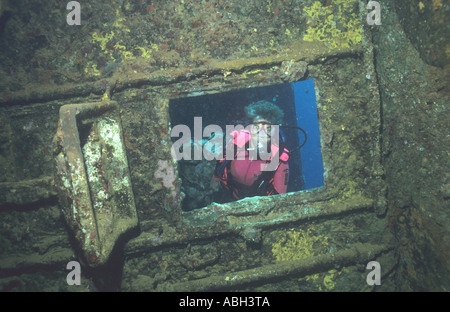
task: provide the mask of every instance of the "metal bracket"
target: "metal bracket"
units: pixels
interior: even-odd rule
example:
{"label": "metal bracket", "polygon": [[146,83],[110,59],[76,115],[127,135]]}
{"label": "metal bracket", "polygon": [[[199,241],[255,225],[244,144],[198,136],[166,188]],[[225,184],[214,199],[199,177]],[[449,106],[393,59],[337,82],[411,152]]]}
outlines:
{"label": "metal bracket", "polygon": [[60,108],[60,118],[56,135],[53,143],[55,162],[55,183],[62,212],[80,247],[85,261],[91,266],[97,266],[107,262],[117,242],[124,234],[137,227],[138,221],[125,149],[123,141],[122,129],[117,107],[114,102],[92,103],[65,105]]}

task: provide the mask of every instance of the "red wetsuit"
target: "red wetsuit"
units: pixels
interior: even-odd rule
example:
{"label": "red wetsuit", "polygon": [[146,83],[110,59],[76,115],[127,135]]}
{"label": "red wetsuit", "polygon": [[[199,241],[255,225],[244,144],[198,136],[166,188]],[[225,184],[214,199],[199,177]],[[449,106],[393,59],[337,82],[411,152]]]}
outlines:
{"label": "red wetsuit", "polygon": [[[267,166],[271,160],[249,160],[249,151],[242,149],[250,141],[250,134],[246,129],[239,131],[234,131],[230,134],[235,138],[229,144],[236,145],[238,148],[234,158],[224,169],[220,176],[214,175],[214,179],[221,182],[224,187],[230,191],[235,199],[240,199],[247,197],[258,195],[269,195],[286,193],[289,177],[288,152],[285,148],[279,157],[279,164],[275,171],[261,171],[262,166]],[[272,157],[276,156],[276,154],[279,148],[272,143],[271,148]],[[219,165],[225,161],[225,156],[219,163]]]}

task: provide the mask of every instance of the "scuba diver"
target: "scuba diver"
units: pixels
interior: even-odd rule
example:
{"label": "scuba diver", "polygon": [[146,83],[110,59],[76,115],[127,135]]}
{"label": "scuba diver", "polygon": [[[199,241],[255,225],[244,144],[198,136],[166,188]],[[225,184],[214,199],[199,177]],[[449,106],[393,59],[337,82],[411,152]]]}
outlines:
{"label": "scuba diver", "polygon": [[[231,132],[232,139],[228,142],[226,151],[235,151],[233,157],[226,157],[226,153],[224,150],[224,157],[217,163],[213,178],[215,182],[219,181],[223,188],[226,189],[234,200],[238,200],[246,197],[272,195],[286,193],[289,179],[289,153],[286,148],[282,133],[278,131],[278,126],[281,122],[284,116],[283,111],[277,106],[270,102],[262,100],[246,106],[244,110],[250,123],[245,129]],[[264,149],[269,157],[266,160],[257,158],[251,156],[256,149],[259,153]],[[268,163],[276,162],[274,168],[264,170],[265,165],[267,169]],[[274,136],[279,136],[279,140]]]}

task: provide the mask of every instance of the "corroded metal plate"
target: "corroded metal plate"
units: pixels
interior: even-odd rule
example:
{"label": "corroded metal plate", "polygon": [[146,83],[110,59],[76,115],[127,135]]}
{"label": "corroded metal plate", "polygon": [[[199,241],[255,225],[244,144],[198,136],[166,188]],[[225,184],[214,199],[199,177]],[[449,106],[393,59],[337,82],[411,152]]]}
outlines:
{"label": "corroded metal plate", "polygon": [[54,141],[55,171],[55,184],[58,192],[61,210],[81,249],[85,261],[92,266],[96,266],[106,263],[119,238],[137,226],[138,222],[127,159],[122,137],[121,123],[116,104],[111,103],[94,103],[67,105],[61,107],[59,125]]}

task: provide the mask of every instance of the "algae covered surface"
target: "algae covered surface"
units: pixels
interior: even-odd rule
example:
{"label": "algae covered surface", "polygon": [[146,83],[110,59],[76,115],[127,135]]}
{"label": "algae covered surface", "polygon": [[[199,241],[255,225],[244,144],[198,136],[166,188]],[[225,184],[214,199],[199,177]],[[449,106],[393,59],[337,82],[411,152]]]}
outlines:
{"label": "algae covered surface", "polygon": [[[82,290],[163,291],[167,290],[316,291],[449,291],[449,234],[448,130],[449,70],[448,5],[445,1],[379,1],[381,24],[368,25],[367,14],[375,10],[364,1],[315,0],[190,0],[156,1],[134,0],[80,1],[80,26],[67,24],[67,1],[1,1],[0,11],[0,289],[7,291],[80,291],[66,283],[66,263],[80,259],[80,238],[88,245],[98,239],[99,228],[109,232],[111,226],[122,227],[122,222],[115,222],[115,202],[125,211],[131,207],[139,222],[127,238],[101,234],[106,246],[115,246],[105,265],[94,269],[82,263]],[[260,88],[260,95],[245,95],[236,103],[248,103],[262,94],[276,104],[277,95],[269,95],[268,86],[289,84],[313,78],[325,182],[321,188],[278,195],[249,198],[234,202],[214,202],[217,189],[209,183],[215,162],[178,162],[173,158],[171,130],[183,116],[183,103],[194,103],[197,96],[220,97],[223,104],[231,93]],[[70,143],[61,141],[56,153],[52,142],[61,129],[60,109],[68,104],[80,107],[89,102],[101,107],[113,102],[118,106],[115,118],[84,116],[73,124],[80,137],[72,142],[80,152],[80,163],[66,163],[74,155],[60,153]],[[67,173],[67,168],[85,166],[85,172],[76,172],[73,181],[86,174],[84,201],[92,202],[93,230],[76,234],[68,227],[61,211],[79,215],[75,190],[79,185],[69,179],[55,180]],[[382,266],[381,286],[366,283],[368,261],[378,261]],[[214,112],[222,117],[241,121],[243,107],[233,102]],[[117,200],[121,187],[126,188],[128,200]],[[207,116],[210,105],[195,108]],[[66,188],[68,197],[61,201],[60,187]]]}

